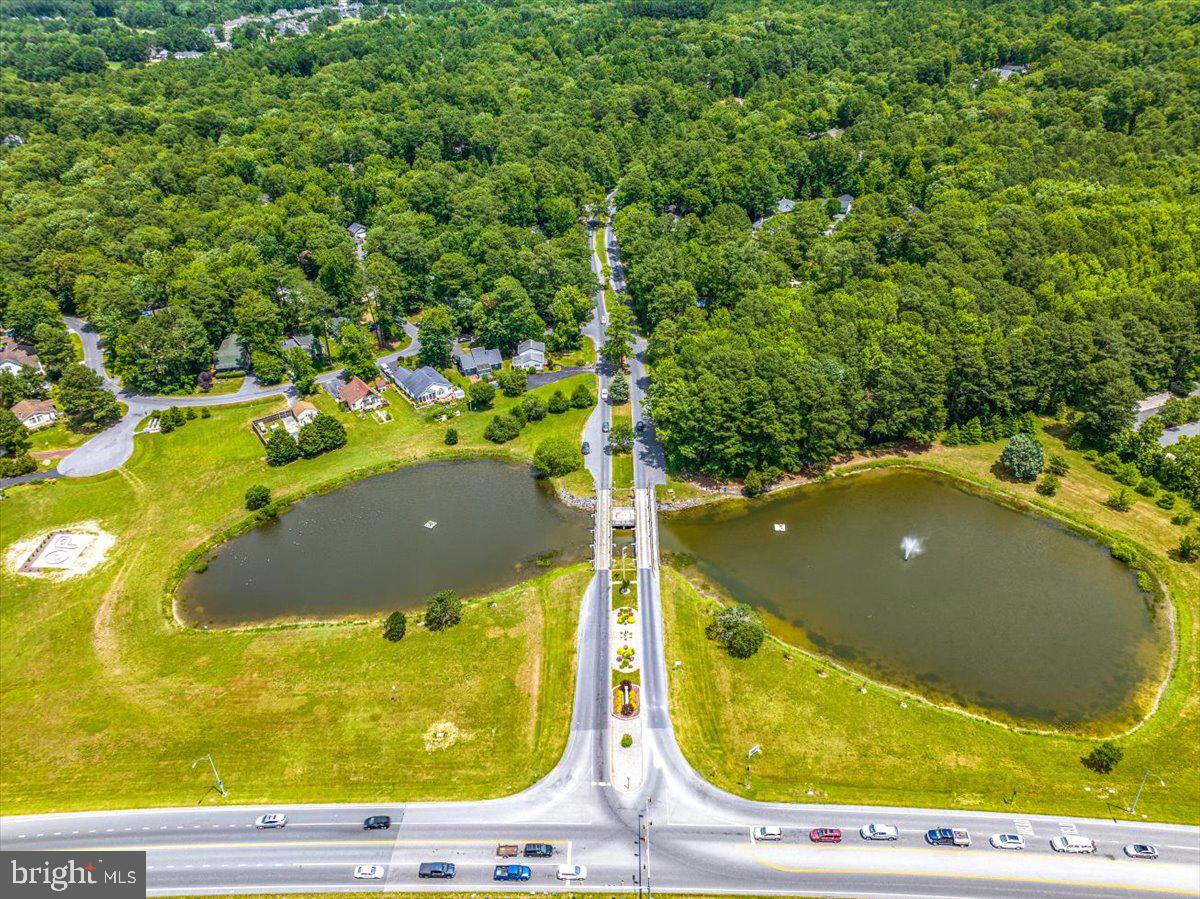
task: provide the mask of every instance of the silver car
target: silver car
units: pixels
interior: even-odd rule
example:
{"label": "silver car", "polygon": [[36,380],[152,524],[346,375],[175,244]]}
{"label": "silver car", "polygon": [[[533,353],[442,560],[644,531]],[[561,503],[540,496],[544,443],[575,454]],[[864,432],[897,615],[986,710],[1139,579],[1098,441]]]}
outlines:
{"label": "silver car", "polygon": [[279,813],[269,813],[259,816],[255,821],[255,827],[259,829],[276,829],[285,827],[287,823],[287,815]]}

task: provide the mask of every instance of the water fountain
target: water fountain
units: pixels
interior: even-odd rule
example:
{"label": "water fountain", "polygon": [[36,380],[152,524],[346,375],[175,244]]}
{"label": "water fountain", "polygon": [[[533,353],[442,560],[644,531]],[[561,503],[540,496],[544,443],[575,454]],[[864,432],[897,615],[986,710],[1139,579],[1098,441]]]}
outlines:
{"label": "water fountain", "polygon": [[901,542],[901,547],[903,554],[903,558],[906,562],[913,556],[921,553],[923,548],[920,538],[913,536],[905,536]]}

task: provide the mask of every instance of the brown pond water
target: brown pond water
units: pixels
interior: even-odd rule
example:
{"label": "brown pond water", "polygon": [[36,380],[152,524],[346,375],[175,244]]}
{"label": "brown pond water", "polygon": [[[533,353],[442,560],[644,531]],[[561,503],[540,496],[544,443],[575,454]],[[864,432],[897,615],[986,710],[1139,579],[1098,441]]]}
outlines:
{"label": "brown pond water", "polygon": [[[734,598],[751,603],[785,623],[784,636],[862,672],[967,707],[1024,721],[1064,726],[1100,722],[1131,724],[1141,716],[1149,682],[1161,673],[1165,641],[1150,595],[1139,590],[1133,571],[1110,557],[1106,548],[1044,518],[1024,514],[959,489],[946,479],[913,470],[882,470],[839,479],[751,502],[726,503],[665,516],[660,527],[664,549],[693,556],[700,572]],[[920,548],[905,561],[902,543],[907,536],[920,540]]]}

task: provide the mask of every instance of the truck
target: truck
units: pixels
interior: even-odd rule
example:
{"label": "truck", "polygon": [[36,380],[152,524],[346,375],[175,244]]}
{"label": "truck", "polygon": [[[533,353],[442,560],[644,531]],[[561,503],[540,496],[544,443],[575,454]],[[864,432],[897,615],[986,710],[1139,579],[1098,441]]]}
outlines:
{"label": "truck", "polygon": [[532,873],[531,869],[524,865],[515,864],[511,865],[499,865],[495,866],[493,876],[493,881],[526,881],[530,880]]}

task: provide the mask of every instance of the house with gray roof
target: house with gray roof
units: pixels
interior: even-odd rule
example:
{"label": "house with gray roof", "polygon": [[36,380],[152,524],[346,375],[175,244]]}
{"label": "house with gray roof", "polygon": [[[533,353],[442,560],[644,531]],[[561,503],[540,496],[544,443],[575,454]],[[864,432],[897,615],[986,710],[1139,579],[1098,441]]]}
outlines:
{"label": "house with gray roof", "polygon": [[230,334],[222,342],[218,348],[214,360],[214,368],[217,373],[229,373],[247,370],[249,359],[248,353],[244,343],[237,334]]}
{"label": "house with gray roof", "polygon": [[483,348],[464,349],[458,346],[453,353],[456,365],[465,376],[481,375],[498,370],[502,367],[503,359],[499,350]]}
{"label": "house with gray roof", "polygon": [[524,369],[528,371],[539,371],[544,368],[546,363],[545,346],[543,342],[530,339],[526,339],[518,344],[517,351],[512,360],[512,368],[517,369]]}
{"label": "house with gray roof", "polygon": [[455,397],[455,389],[450,381],[433,368],[426,366],[413,370],[397,366],[389,371],[389,373],[399,389],[416,405],[425,405],[430,403],[447,401]]}

